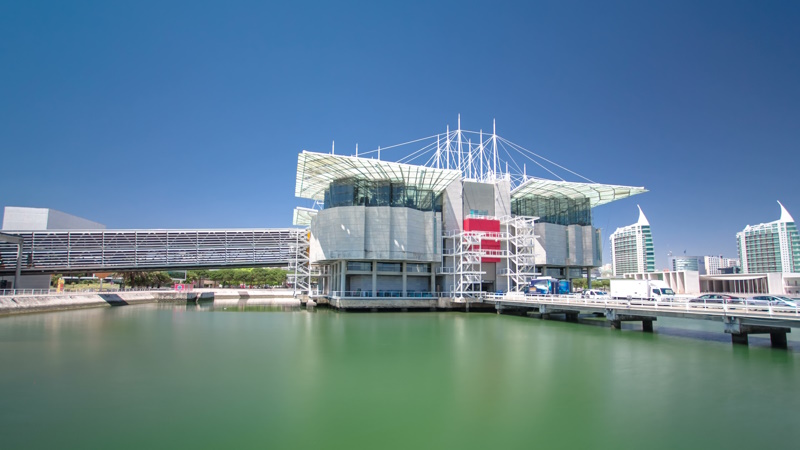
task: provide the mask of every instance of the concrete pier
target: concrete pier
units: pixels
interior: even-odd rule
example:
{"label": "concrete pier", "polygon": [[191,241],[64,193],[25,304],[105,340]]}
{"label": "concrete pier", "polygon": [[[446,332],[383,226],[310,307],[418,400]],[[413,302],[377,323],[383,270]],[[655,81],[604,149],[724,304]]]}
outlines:
{"label": "concrete pier", "polygon": [[743,324],[741,318],[731,317],[727,317],[724,321],[725,333],[731,334],[731,340],[733,344],[745,345],[749,345],[749,334],[769,334],[772,347],[784,349],[788,347],[787,338],[786,334],[792,331],[786,327],[779,327],[763,325],[757,325]]}

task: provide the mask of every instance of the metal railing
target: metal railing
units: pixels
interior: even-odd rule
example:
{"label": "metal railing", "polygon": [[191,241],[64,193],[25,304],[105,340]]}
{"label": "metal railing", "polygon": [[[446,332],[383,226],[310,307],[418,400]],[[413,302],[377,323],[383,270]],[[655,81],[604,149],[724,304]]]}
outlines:
{"label": "metal railing", "polygon": [[102,288],[72,289],[60,291],[56,289],[0,289],[0,297],[7,296],[7,297],[24,296],[55,295],[68,295],[88,293],[100,293],[123,292],[154,291],[173,291],[174,287],[150,288]]}
{"label": "metal railing", "polygon": [[405,297],[401,291],[395,290],[378,290],[374,296],[372,291],[365,291],[332,291],[330,295],[336,298],[369,299],[382,299],[397,298],[401,299],[416,298],[438,298],[439,294],[434,292],[424,291],[407,291]]}
{"label": "metal railing", "polygon": [[659,311],[678,311],[698,314],[717,313],[733,313],[738,315],[745,314],[758,317],[771,317],[800,318],[800,307],[783,306],[743,300],[738,302],[680,301],[656,301],[629,299],[601,299],[581,298],[577,294],[567,295],[536,295],[517,293],[480,293],[479,298],[490,302],[504,301],[519,302],[535,304],[570,305],[582,305],[598,307],[619,308]]}

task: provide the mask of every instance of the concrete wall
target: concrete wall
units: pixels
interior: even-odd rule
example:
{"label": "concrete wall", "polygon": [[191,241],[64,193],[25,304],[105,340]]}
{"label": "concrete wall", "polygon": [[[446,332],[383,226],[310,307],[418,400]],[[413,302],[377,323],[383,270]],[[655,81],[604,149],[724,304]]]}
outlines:
{"label": "concrete wall", "polygon": [[571,225],[567,226],[547,223],[535,223],[534,229],[537,236],[536,257],[536,265],[559,266],[594,267],[600,266],[602,261],[596,257],[594,233],[595,229],[590,226]]}
{"label": "concrete wall", "polygon": [[510,193],[511,189],[509,180],[497,180],[494,185],[494,189],[495,203],[494,208],[496,217],[511,216],[511,204]]}
{"label": "concrete wall", "polygon": [[[19,285],[15,289],[50,289],[51,275],[22,275],[19,280]],[[9,285],[13,285],[14,275],[10,276],[6,276],[0,277],[0,280],[8,281]]]}
{"label": "concrete wall", "polygon": [[447,187],[443,195],[443,228],[445,232],[458,232],[463,230],[463,216],[462,187],[461,180],[456,180]]}
{"label": "concrete wall", "polygon": [[18,207],[7,206],[4,210],[3,223],[3,230],[13,230],[22,231],[66,229],[106,229],[104,225],[59,211],[46,208],[40,208]]}
{"label": "concrete wall", "polygon": [[495,216],[495,188],[493,184],[464,181],[463,186],[462,198],[463,202],[463,217],[469,216],[471,210],[481,210],[486,211],[488,216]]}
{"label": "concrete wall", "polygon": [[382,260],[436,262],[441,260],[441,214],[429,211],[425,212],[403,207],[380,207],[348,206],[322,210],[313,218],[310,228],[311,232],[310,253],[312,262],[336,260]]}

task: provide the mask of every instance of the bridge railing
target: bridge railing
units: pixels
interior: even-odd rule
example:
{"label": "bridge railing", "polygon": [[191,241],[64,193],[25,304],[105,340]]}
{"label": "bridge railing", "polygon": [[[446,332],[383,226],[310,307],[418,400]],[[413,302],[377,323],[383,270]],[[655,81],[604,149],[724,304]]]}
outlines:
{"label": "bridge railing", "polygon": [[647,310],[684,311],[697,313],[710,312],[718,313],[751,314],[770,317],[775,316],[794,316],[800,319],[800,307],[780,306],[767,303],[748,301],[743,301],[739,303],[699,301],[656,301],[629,299],[600,299],[582,298],[576,295],[531,295],[519,293],[505,293],[501,294],[483,293],[479,297],[486,301],[495,302],[502,301],[520,303],[564,305],[584,305],[598,307],[647,309]]}
{"label": "bridge railing", "polygon": [[47,295],[56,295],[60,296],[69,295],[76,295],[90,293],[102,293],[125,292],[154,291],[171,291],[175,289],[171,288],[113,288],[93,289],[80,289],[59,291],[55,289],[0,289],[0,297],[34,296]]}
{"label": "bridge railing", "polygon": [[425,291],[407,291],[405,297],[400,290],[378,290],[374,296],[371,290],[363,290],[359,291],[331,291],[331,297],[354,299],[381,299],[400,298],[404,299],[413,298],[438,298],[440,293]]}

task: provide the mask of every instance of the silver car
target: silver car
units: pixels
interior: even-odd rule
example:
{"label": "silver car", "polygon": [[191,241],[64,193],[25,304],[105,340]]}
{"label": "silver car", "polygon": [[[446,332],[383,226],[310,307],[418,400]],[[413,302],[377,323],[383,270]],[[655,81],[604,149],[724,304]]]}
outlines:
{"label": "silver car", "polygon": [[798,304],[797,300],[786,297],[781,296],[769,295],[758,295],[760,296],[755,296],[747,301],[753,300],[751,301],[761,303],[770,306],[792,308],[797,308]]}

